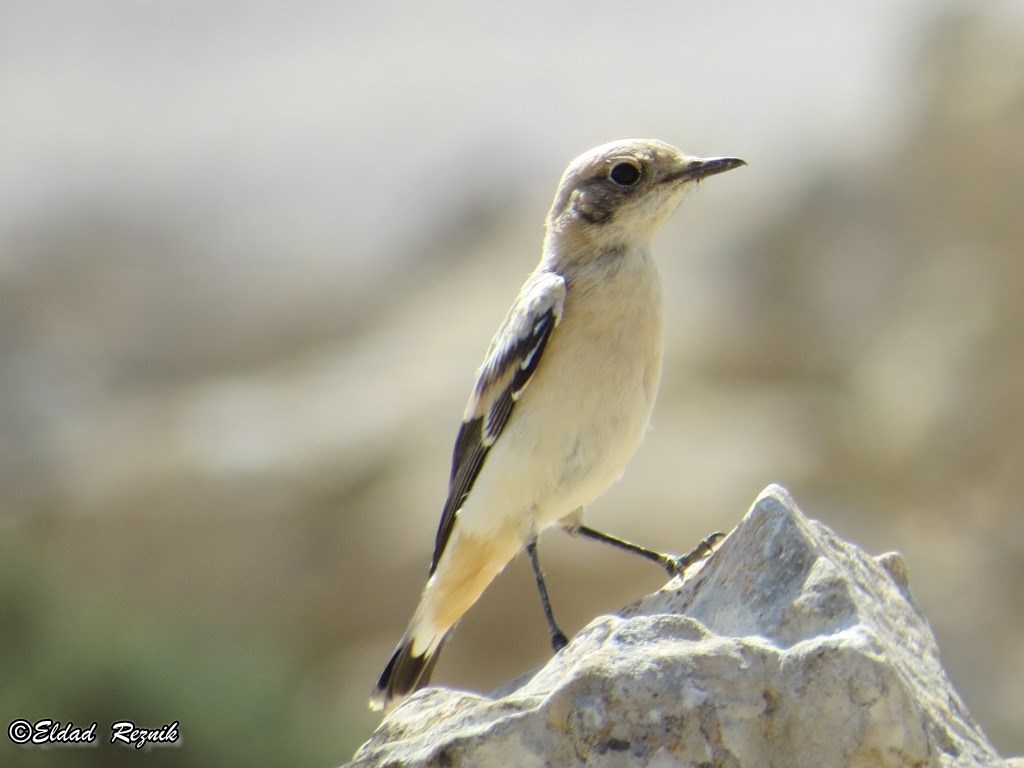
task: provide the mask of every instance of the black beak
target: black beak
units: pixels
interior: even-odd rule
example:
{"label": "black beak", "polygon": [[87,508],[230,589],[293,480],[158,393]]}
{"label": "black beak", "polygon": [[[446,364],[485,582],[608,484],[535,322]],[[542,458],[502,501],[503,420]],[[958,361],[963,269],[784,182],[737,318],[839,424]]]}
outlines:
{"label": "black beak", "polygon": [[709,176],[721,173],[747,164],[743,159],[727,157],[716,157],[714,158],[695,158],[685,168],[667,177],[664,181],[680,181],[695,182]]}

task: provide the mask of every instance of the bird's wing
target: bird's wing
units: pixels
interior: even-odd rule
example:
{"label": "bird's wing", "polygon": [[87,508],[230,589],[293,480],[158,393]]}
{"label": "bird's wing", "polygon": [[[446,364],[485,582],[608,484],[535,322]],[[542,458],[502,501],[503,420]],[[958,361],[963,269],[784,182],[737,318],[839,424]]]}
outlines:
{"label": "bird's wing", "polygon": [[561,320],[567,289],[565,279],[554,273],[538,272],[529,278],[491,344],[469,401],[454,447],[448,496],[440,520],[430,572],[434,572],[449,538],[459,510],[463,505],[482,467],[488,452],[505,427],[517,401],[530,382],[553,330]]}

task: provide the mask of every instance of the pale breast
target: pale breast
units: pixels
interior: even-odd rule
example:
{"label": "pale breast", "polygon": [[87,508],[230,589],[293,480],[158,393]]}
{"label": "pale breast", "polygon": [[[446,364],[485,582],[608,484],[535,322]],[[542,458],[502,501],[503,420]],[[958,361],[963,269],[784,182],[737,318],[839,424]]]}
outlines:
{"label": "pale breast", "polygon": [[583,280],[570,283],[562,321],[553,332],[536,371],[492,449],[459,516],[465,532],[481,533],[512,520],[524,538],[591,502],[618,479],[642,441],[654,403],[661,372],[662,342],[661,292],[658,274],[648,254],[637,253],[606,275],[600,292]]}
{"label": "pale breast", "polygon": [[620,269],[606,276],[599,292],[590,286],[570,283],[563,321],[551,339],[548,356],[537,371],[536,391],[538,395],[557,389],[565,394],[555,402],[543,397],[521,403],[523,415],[534,406],[536,418],[525,418],[538,433],[543,455],[552,456],[550,496],[538,509],[544,525],[592,501],[619,478],[644,437],[658,389],[662,360],[662,317],[660,279],[649,254],[638,253],[624,259]]}

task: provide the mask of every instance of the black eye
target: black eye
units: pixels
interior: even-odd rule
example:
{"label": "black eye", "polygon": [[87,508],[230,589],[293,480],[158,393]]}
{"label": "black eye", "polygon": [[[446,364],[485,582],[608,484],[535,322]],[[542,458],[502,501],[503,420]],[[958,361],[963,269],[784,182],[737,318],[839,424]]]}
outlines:
{"label": "black eye", "polygon": [[636,163],[630,162],[620,162],[613,166],[609,173],[609,179],[620,186],[633,186],[641,179],[641,169]]}

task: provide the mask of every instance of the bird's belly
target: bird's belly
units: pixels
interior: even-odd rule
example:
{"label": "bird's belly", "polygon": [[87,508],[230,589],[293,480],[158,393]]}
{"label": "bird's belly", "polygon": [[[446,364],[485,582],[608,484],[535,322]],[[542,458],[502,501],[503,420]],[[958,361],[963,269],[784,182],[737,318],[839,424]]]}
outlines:
{"label": "bird's belly", "polygon": [[611,387],[595,382],[589,389],[585,384],[568,407],[569,420],[563,429],[545,436],[550,443],[548,455],[552,456],[550,479],[545,498],[539,499],[536,507],[537,527],[542,528],[589,503],[620,479],[629,461],[641,443],[647,428],[651,406],[640,387]]}
{"label": "bird's belly", "polygon": [[[525,393],[507,429],[519,433],[505,444],[526,447],[517,463],[530,466],[518,476],[538,478],[530,501],[534,530],[539,530],[588,504],[618,480],[645,436],[656,394],[661,365],[660,334],[624,333],[622,329],[596,336],[592,328],[576,340],[574,357],[552,356],[538,374],[556,379],[563,397],[529,399],[532,392],[545,393],[554,391],[538,378]],[[639,347],[637,339],[647,339],[648,343]]]}
{"label": "bird's belly", "polygon": [[553,332],[538,368],[516,405],[503,432],[490,451],[464,507],[459,511],[460,523],[469,532],[486,530],[508,523],[517,526],[525,542],[540,530],[590,503],[621,477],[627,464],[643,440],[654,404],[661,373],[662,349],[661,297],[656,272],[642,253],[625,268],[610,276],[602,286],[602,302],[580,299],[581,287],[571,288],[562,322]]}

